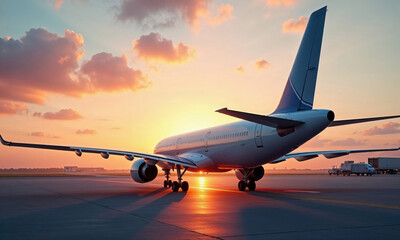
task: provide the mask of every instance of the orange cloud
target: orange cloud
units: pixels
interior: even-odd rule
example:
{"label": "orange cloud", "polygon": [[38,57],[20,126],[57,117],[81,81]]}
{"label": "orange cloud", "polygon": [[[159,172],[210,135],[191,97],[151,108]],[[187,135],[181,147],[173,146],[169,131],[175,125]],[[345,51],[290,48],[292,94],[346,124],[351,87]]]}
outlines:
{"label": "orange cloud", "polygon": [[81,135],[93,135],[97,133],[95,130],[91,129],[85,129],[83,130],[78,130],[77,129],[76,134]]}
{"label": "orange cloud", "polygon": [[[64,4],[64,0],[52,0],[52,6],[53,4],[55,8],[58,9]],[[71,2],[87,2],[87,0],[71,0]]]}
{"label": "orange cloud", "polygon": [[358,146],[365,145],[364,141],[358,140],[356,140],[352,138],[346,138],[348,139],[340,140],[336,140],[331,142],[331,145],[334,146]]}
{"label": "orange cloud", "polygon": [[17,40],[10,38],[0,38],[0,49],[2,49],[0,56],[0,99],[18,101],[41,104],[47,99],[50,94],[56,93],[75,97],[79,97],[86,94],[93,94],[100,91],[107,92],[111,92],[123,90],[134,90],[149,86],[149,84],[140,70],[135,70],[129,67],[125,56],[117,57],[107,53],[100,53],[93,56],[91,60],[84,62],[81,68],[78,62],[82,57],[84,53],[83,47],[84,41],[82,35],[69,30],[65,31],[64,36],[59,36],[49,32],[43,28],[38,29],[31,29],[21,39]]}
{"label": "orange cloud", "polygon": [[44,133],[42,132],[33,132],[32,131],[31,136],[38,137],[44,137]]}
{"label": "orange cloud", "polygon": [[288,6],[292,5],[299,0],[266,0],[266,5],[269,6]]}
{"label": "orange cloud", "polygon": [[301,16],[296,23],[295,19],[290,19],[283,23],[282,28],[282,32],[287,33],[293,32],[296,33],[300,33],[304,32],[305,29],[308,21],[308,17]]}
{"label": "orange cloud", "polygon": [[382,128],[375,126],[369,129],[364,132],[364,135],[368,136],[377,135],[382,135],[391,134],[400,133],[400,124],[398,123],[393,122],[389,122],[382,125]]}
{"label": "orange cloud", "polygon": [[243,66],[238,66],[240,67],[235,68],[235,72],[236,71],[240,73],[244,73],[244,69]]}
{"label": "orange cloud", "polygon": [[28,111],[28,109],[24,104],[7,102],[0,102],[0,116],[7,115],[11,115],[19,113],[24,111]]}
{"label": "orange cloud", "polygon": [[133,48],[138,54],[139,58],[147,60],[158,60],[170,63],[177,63],[186,61],[194,56],[195,51],[190,49],[190,48],[182,43],[179,43],[175,48],[172,41],[172,40],[165,39],[158,33],[153,32],[148,35],[143,35],[137,40],[133,40]]}
{"label": "orange cloud", "polygon": [[107,92],[113,92],[128,89],[133,91],[139,89],[149,87],[151,84],[142,74],[141,70],[134,70],[127,65],[127,57],[124,55],[117,57],[113,57],[111,53],[99,53],[93,56],[90,61],[85,62],[80,69],[81,82],[85,83],[86,93],[102,91]]}
{"label": "orange cloud", "polygon": [[232,13],[234,8],[233,7],[232,5],[228,4],[223,4],[218,8],[217,12],[218,12],[216,16],[208,20],[212,24],[218,24],[229,19],[232,19],[233,17]]}
{"label": "orange cloud", "polygon": [[64,0],[54,0],[54,2],[53,3],[55,8],[58,9],[59,9],[64,2]]}
{"label": "orange cloud", "polygon": [[61,109],[60,111],[56,112],[48,112],[44,113],[36,112],[32,115],[35,117],[39,117],[50,120],[76,120],[84,118],[76,111],[71,109]]}
{"label": "orange cloud", "polygon": [[264,59],[260,59],[262,60],[256,61],[256,63],[255,63],[257,68],[261,70],[262,69],[269,67],[271,64],[265,60]]}
{"label": "orange cloud", "polygon": [[119,21],[133,21],[140,25],[154,28],[161,27],[168,27],[175,26],[178,21],[180,20],[187,23],[192,27],[197,28],[201,18],[206,19],[211,24],[216,24],[233,17],[232,16],[233,7],[228,4],[222,4],[218,9],[217,17],[210,17],[211,13],[208,8],[210,6],[214,7],[214,0],[167,0],[169,1],[161,0],[125,0],[117,7],[116,16]]}

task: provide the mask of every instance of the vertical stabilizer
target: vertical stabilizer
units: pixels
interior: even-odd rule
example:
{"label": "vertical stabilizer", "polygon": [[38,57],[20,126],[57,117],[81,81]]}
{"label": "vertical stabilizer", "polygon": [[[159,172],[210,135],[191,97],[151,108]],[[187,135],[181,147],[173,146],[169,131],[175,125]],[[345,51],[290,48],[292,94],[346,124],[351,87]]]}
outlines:
{"label": "vertical stabilizer", "polygon": [[310,17],[302,40],[289,77],[279,104],[274,113],[294,112],[295,111],[308,110],[312,109],[313,105],[316,82],[321,48],[324,26],[324,25],[327,8],[326,6],[312,13]]}

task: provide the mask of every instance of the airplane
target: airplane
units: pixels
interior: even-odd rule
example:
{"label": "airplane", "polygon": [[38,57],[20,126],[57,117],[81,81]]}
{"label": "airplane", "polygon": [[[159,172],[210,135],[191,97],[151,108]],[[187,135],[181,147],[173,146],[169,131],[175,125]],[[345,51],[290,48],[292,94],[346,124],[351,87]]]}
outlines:
{"label": "airplane", "polygon": [[[186,171],[223,172],[234,170],[236,176],[239,180],[237,188],[241,191],[254,191],[256,187],[256,182],[264,176],[264,164],[276,164],[290,158],[294,158],[299,161],[306,161],[322,155],[327,158],[335,158],[354,153],[359,153],[381,151],[393,151],[400,150],[400,148],[314,151],[308,152],[292,152],[328,127],[332,127],[387,119],[398,118],[400,115],[342,120],[335,121],[335,115],[332,110],[322,109],[313,109],[313,104],[327,6],[325,6],[311,14],[291,71],[279,103],[275,111],[268,115],[262,115],[232,110],[224,108],[215,111],[243,120],[236,122],[174,136],[161,140],[155,147],[153,154],[136,152],[94,148],[11,142],[5,140],[0,136],[1,144],[8,146],[47,149],[73,152],[80,157],[84,153],[97,153],[107,160],[111,154],[123,156],[129,161],[133,161],[130,172],[133,180],[140,183],[150,182],[158,176],[158,166],[165,172],[164,188],[171,187],[174,192],[180,190],[187,192],[190,184],[182,178]],[[171,170],[177,170],[177,181],[170,181]]]}

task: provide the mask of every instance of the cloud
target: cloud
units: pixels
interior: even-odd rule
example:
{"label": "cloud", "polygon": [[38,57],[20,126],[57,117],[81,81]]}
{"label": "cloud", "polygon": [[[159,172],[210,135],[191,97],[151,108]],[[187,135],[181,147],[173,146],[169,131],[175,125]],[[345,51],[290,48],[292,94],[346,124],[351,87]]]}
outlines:
{"label": "cloud", "polygon": [[261,70],[262,69],[269,67],[271,64],[265,60],[264,59],[260,59],[262,60],[256,61],[256,63],[255,63],[257,68]]}
{"label": "cloud", "polygon": [[320,139],[319,136],[317,136],[313,138],[307,142],[303,145],[302,146],[306,147],[317,148],[327,146],[325,145],[331,142],[331,140],[325,139]]}
{"label": "cloud", "polygon": [[234,8],[233,7],[232,5],[228,4],[223,4],[218,8],[217,13],[218,14],[214,17],[212,17],[207,21],[212,24],[218,24],[229,19],[232,19],[233,17],[232,13]]}
{"label": "cloud", "polygon": [[0,38],[0,99],[32,103],[43,104],[50,94],[60,94],[75,97],[80,97],[87,94],[93,94],[99,92],[110,92],[126,90],[134,90],[149,86],[147,81],[141,71],[130,68],[124,55],[120,57],[115,57],[108,53],[100,53],[93,56],[89,61],[85,61],[80,70],[79,61],[84,53],[83,47],[84,41],[82,35],[69,30],[64,31],[64,36],[59,36],[49,32],[43,28],[31,29],[22,37],[18,40],[10,38]]}
{"label": "cloud", "polygon": [[287,33],[300,33],[304,32],[305,29],[308,21],[308,17],[301,16],[296,23],[295,19],[290,19],[283,23],[282,26],[282,32]]}
{"label": "cloud", "polygon": [[182,21],[188,24],[192,27],[197,27],[202,17],[211,24],[216,24],[233,17],[232,16],[233,7],[228,4],[223,4],[218,7],[216,17],[211,17],[211,13],[208,6],[214,7],[214,0],[157,0],[125,0],[117,7],[116,16],[119,21],[132,21],[140,25],[154,28],[161,27],[171,27],[176,25],[178,21]]}
{"label": "cloud", "polygon": [[244,73],[244,69],[243,66],[238,66],[240,67],[235,68],[235,71],[240,73]]}
{"label": "cloud", "polygon": [[97,133],[95,130],[91,129],[85,129],[83,130],[78,130],[77,129],[76,134],[81,135],[93,135]]}
{"label": "cloud", "polygon": [[32,131],[31,136],[38,137],[44,137],[44,133],[42,132],[33,132]]}
{"label": "cloud", "polygon": [[85,62],[82,66],[80,72],[81,79],[84,79],[86,91],[92,93],[100,91],[107,92],[112,92],[119,91],[123,89],[129,89],[133,91],[139,89],[148,87],[151,85],[143,75],[141,71],[130,68],[127,64],[127,58],[124,54],[120,57],[113,57],[111,53],[99,53],[93,56],[90,61]]}
{"label": "cloud", "polygon": [[25,105],[20,103],[4,102],[0,101],[0,116],[9,115],[11,115],[23,112],[24,111],[28,111],[28,109]]}
{"label": "cloud", "polygon": [[280,6],[288,6],[292,5],[299,0],[266,0],[266,5],[271,7]]}
{"label": "cloud", "polygon": [[389,122],[382,125],[382,128],[375,126],[365,131],[364,134],[365,136],[380,135],[391,134],[400,133],[400,124],[398,123],[393,122]]}
{"label": "cloud", "polygon": [[331,145],[336,146],[358,146],[365,145],[364,141],[362,141],[358,140],[358,141],[352,138],[346,138],[348,139],[340,140],[333,141],[332,140]]}
{"label": "cloud", "polygon": [[[66,1],[62,0],[52,0],[52,2],[51,2],[53,6],[57,9],[61,8],[61,7],[64,3]],[[71,2],[87,2],[87,0],[71,0]]]}
{"label": "cloud", "polygon": [[138,54],[139,58],[147,60],[158,60],[171,63],[177,63],[186,61],[194,56],[194,50],[192,50],[187,46],[180,42],[175,48],[172,41],[164,38],[158,33],[153,32],[147,35],[143,35],[137,40],[133,40],[133,48]]}
{"label": "cloud", "polygon": [[60,111],[56,112],[48,112],[44,113],[36,112],[32,115],[35,117],[39,117],[50,120],[76,120],[84,118],[76,111],[71,109],[61,109]]}

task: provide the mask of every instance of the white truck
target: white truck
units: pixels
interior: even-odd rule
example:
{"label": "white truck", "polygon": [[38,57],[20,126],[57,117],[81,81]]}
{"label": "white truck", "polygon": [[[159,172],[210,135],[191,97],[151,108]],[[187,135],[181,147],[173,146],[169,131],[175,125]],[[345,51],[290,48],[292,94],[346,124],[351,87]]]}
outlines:
{"label": "white truck", "polygon": [[367,175],[371,176],[375,173],[375,169],[369,164],[367,164],[363,162],[358,163],[354,163],[354,161],[345,161],[345,162],[341,164],[340,171],[340,173],[344,176],[349,176],[352,174],[356,174],[357,176],[362,175],[362,176]]}
{"label": "white truck", "polygon": [[400,172],[400,158],[390,158],[382,157],[379,157],[375,158],[368,158],[368,163],[373,166],[376,170],[378,174],[395,174],[398,172]]}

